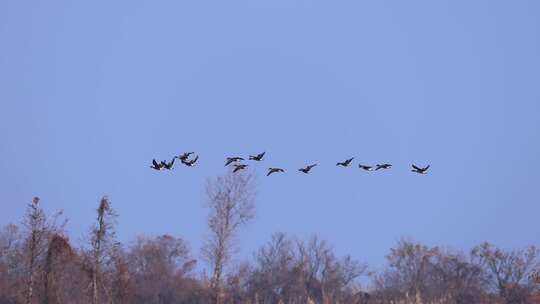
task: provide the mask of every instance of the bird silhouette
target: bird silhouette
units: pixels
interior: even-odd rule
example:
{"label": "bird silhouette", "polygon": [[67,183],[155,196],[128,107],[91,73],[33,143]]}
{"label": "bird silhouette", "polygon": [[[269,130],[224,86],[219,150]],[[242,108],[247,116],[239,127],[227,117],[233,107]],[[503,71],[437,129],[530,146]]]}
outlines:
{"label": "bird silhouette", "polygon": [[162,162],[162,167],[168,170],[171,170],[173,167],[175,160],[174,156],[173,158],[170,162],[166,163],[168,162]]}
{"label": "bird silhouette", "polygon": [[313,165],[309,165],[304,168],[301,168],[297,170],[306,174],[308,174],[313,167],[317,166],[317,164],[311,164]]}
{"label": "bird silhouette", "polygon": [[359,163],[358,167],[364,170],[369,171],[373,171],[373,166],[362,165],[360,164]]}
{"label": "bird silhouette", "polygon": [[427,174],[427,172],[426,172],[430,167],[430,165],[425,166],[427,167],[421,168],[413,164],[412,165],[413,169],[410,171],[420,174]]}
{"label": "bird silhouette", "polygon": [[226,160],[225,166],[227,166],[232,163],[235,162],[237,162],[245,159],[241,158],[242,157],[227,157]]}
{"label": "bird silhouette", "polygon": [[337,166],[341,166],[346,167],[350,166],[351,162],[353,161],[354,157],[349,159],[348,159],[342,162],[339,162],[335,165]]}
{"label": "bird silhouette", "polygon": [[[196,155],[194,159],[189,159],[190,155],[194,154],[194,152],[185,152],[173,157],[169,162],[165,160],[159,162],[153,159],[150,168],[158,171],[167,170],[173,170],[175,159],[179,159],[181,163],[192,168],[197,162],[200,156]],[[358,168],[368,171],[375,171],[383,169],[391,169],[393,164],[383,163],[384,164],[368,165],[358,164]],[[420,174],[426,174],[431,165],[424,167],[419,167],[412,163],[412,170],[410,171]],[[229,166],[230,164],[239,162],[245,159],[241,157],[227,157],[226,159],[225,166]],[[249,160],[258,161],[263,161],[266,151],[255,155],[249,155]],[[315,163],[299,169],[297,170],[305,174],[309,174],[314,167],[319,164]],[[336,166],[349,167],[355,158],[353,157],[337,163]],[[282,173],[286,170],[279,168],[268,168],[267,176],[268,176],[274,173]],[[248,165],[240,163],[238,164],[234,164],[233,172],[237,172],[248,167]]]}
{"label": "bird silhouette", "polygon": [[245,169],[248,165],[244,164],[236,164],[234,165],[235,167],[233,171],[233,173],[237,172],[237,171]]}
{"label": "bird silhouette", "polygon": [[389,169],[393,166],[390,164],[384,163],[386,164],[377,164],[375,170],[385,169]]}
{"label": "bird silhouette", "polygon": [[190,155],[195,153],[193,152],[186,152],[177,156],[174,157],[177,158],[181,161],[187,161]]}
{"label": "bird silhouette", "polygon": [[271,175],[273,173],[281,172],[285,172],[285,170],[280,168],[268,168],[268,171],[267,176]]}
{"label": "bird silhouette", "polygon": [[263,152],[254,156],[253,155],[249,155],[249,160],[252,160],[259,161],[263,160],[263,158],[265,154],[265,152]]}
{"label": "bird silhouette", "polygon": [[186,161],[182,160],[181,162],[185,165],[191,167],[193,167],[199,158],[198,154],[194,159],[190,160],[184,160]]}
{"label": "bird silhouette", "polygon": [[152,165],[149,167],[155,170],[160,171],[164,169],[163,166],[154,159],[153,158]]}

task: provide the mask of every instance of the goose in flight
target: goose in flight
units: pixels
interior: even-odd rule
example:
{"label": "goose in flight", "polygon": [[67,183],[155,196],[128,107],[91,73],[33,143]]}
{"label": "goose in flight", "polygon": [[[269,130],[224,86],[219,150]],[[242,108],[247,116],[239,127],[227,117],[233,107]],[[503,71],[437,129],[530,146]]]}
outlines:
{"label": "goose in flight", "polygon": [[427,172],[425,172],[429,169],[430,165],[425,166],[427,167],[421,168],[413,164],[412,165],[413,169],[410,171],[420,174],[427,174]]}
{"label": "goose in flight", "polygon": [[197,161],[199,157],[198,154],[194,159],[190,160],[182,160],[181,162],[185,165],[191,167],[193,167]]}
{"label": "goose in flight", "polygon": [[252,160],[259,161],[263,160],[263,158],[265,154],[265,152],[263,152],[254,156],[253,155],[249,155],[249,160]]}
{"label": "goose in flight", "polygon": [[237,162],[245,159],[241,158],[242,157],[227,157],[226,160],[225,166],[227,166],[232,163],[235,162]]}
{"label": "goose in flight", "polygon": [[187,161],[190,155],[195,153],[193,152],[186,152],[180,155],[174,157],[177,158],[181,161]]}
{"label": "goose in flight", "polygon": [[244,164],[236,164],[234,165],[235,167],[233,171],[233,173],[237,172],[237,171],[245,169],[248,165]]}
{"label": "goose in flight", "polygon": [[375,170],[385,169],[389,169],[393,166],[390,164],[386,163],[384,164],[377,164]]}
{"label": "goose in flight", "polygon": [[154,159],[153,158],[152,165],[149,167],[155,170],[160,171],[164,169],[161,163],[159,163]]}
{"label": "goose in flight", "polygon": [[364,170],[369,171],[373,171],[373,166],[362,165],[360,164],[359,163],[358,167]]}
{"label": "goose in flight", "polygon": [[313,165],[309,165],[304,168],[301,168],[297,170],[300,171],[306,174],[308,174],[313,167],[317,166],[317,164],[311,164]]}
{"label": "goose in flight", "polygon": [[281,172],[285,172],[285,170],[280,168],[268,168],[268,171],[267,176],[271,175],[273,173]]}
{"label": "goose in flight", "polygon": [[173,167],[175,160],[174,156],[173,159],[169,162],[162,161],[161,163],[162,167],[168,170],[171,170]]}
{"label": "goose in flight", "polygon": [[341,166],[346,167],[350,166],[351,162],[353,161],[354,157],[349,159],[348,159],[342,162],[339,162],[335,165],[337,166]]}

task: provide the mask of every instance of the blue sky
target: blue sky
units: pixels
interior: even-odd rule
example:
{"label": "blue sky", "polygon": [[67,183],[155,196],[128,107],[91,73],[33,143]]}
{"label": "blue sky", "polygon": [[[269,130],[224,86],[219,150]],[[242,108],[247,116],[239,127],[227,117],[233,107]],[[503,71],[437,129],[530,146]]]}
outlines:
{"label": "blue sky", "polygon": [[[119,214],[119,239],[129,241],[139,234],[154,235],[168,233],[188,239],[197,255],[205,233],[204,180],[224,173],[224,157],[267,151],[267,161],[258,165],[257,218],[240,234],[241,256],[247,257],[279,230],[301,238],[316,233],[330,241],[339,254],[349,254],[376,267],[384,263],[384,256],[400,237],[410,237],[427,244],[466,248],[486,240],[507,248],[540,243],[537,218],[540,213],[540,2],[534,1],[275,1],[3,1],[0,5],[0,225],[20,221],[26,204],[39,195],[47,211],[62,209],[70,219],[69,228],[72,239],[78,241],[92,223],[100,196],[108,195]],[[201,166],[194,168],[179,167],[172,172],[155,172],[147,168],[154,157],[162,159],[187,150],[198,151]],[[355,168],[335,168],[335,162],[354,156],[363,163],[391,162],[394,169],[372,175]],[[408,170],[411,162],[433,166],[429,176],[414,175]],[[310,176],[302,176],[296,169],[314,161],[320,164]],[[264,177],[268,166],[283,166],[288,174]]]}

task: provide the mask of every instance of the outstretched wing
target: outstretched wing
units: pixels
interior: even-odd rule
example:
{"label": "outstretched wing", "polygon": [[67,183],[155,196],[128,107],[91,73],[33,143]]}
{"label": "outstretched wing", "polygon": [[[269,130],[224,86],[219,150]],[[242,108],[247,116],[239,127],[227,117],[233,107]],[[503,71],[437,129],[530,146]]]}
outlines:
{"label": "outstretched wing", "polygon": [[415,170],[421,171],[421,169],[415,165],[413,163],[412,166]]}
{"label": "outstretched wing", "polygon": [[423,167],[423,171],[425,171],[429,169],[430,167],[430,165],[427,165],[424,169]]}
{"label": "outstretched wing", "polygon": [[154,158],[152,162],[154,166],[154,167],[158,168],[160,166]]}

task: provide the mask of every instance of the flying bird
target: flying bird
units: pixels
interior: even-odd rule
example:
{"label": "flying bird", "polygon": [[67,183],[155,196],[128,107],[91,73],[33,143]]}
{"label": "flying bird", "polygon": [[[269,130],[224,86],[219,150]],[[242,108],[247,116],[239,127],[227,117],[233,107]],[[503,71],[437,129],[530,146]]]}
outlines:
{"label": "flying bird", "polygon": [[360,164],[359,163],[358,167],[364,170],[369,171],[373,171],[373,166],[362,165]]}
{"label": "flying bird", "polygon": [[195,153],[193,152],[186,152],[180,155],[174,157],[177,158],[182,161],[187,161],[190,155]]}
{"label": "flying bird", "polygon": [[174,156],[173,159],[169,162],[164,162],[166,161],[161,162],[162,167],[168,170],[171,170],[173,167],[175,160]]}
{"label": "flying bird", "polygon": [[191,167],[193,167],[197,161],[199,157],[198,154],[194,159],[190,160],[182,160],[181,162],[185,165]]}
{"label": "flying bird", "polygon": [[226,160],[225,166],[227,166],[232,163],[235,162],[237,162],[245,159],[241,158],[242,157],[227,157]]}
{"label": "flying bird", "polygon": [[254,156],[253,155],[249,155],[249,160],[252,160],[259,161],[263,160],[263,158],[265,154],[265,152],[263,152]]}
{"label": "flying bird", "polygon": [[375,170],[385,169],[389,169],[393,166],[390,164],[384,163],[386,164],[377,164]]}
{"label": "flying bird", "polygon": [[268,171],[267,176],[271,175],[273,173],[281,172],[285,172],[285,170],[280,168],[269,168]]}
{"label": "flying bird", "polygon": [[152,165],[149,167],[151,168],[155,170],[156,170],[160,171],[164,169],[162,165],[163,164],[157,163],[158,162],[154,159],[153,158]]}
{"label": "flying bird", "polygon": [[348,159],[342,162],[339,162],[335,165],[337,166],[341,166],[346,167],[350,166],[351,162],[353,161],[354,157],[349,159]]}
{"label": "flying bird", "polygon": [[235,165],[235,170],[234,168],[233,173],[237,172],[237,171],[245,169],[248,165],[244,164],[235,164],[234,167]]}
{"label": "flying bird", "polygon": [[301,168],[297,170],[300,171],[306,174],[308,174],[313,167],[317,166],[317,164],[311,164],[313,165],[309,165],[304,168]]}
{"label": "flying bird", "polygon": [[427,174],[426,170],[427,171],[429,169],[430,165],[425,166],[427,167],[422,168],[415,166],[417,165],[412,164],[413,169],[410,171],[420,174]]}

